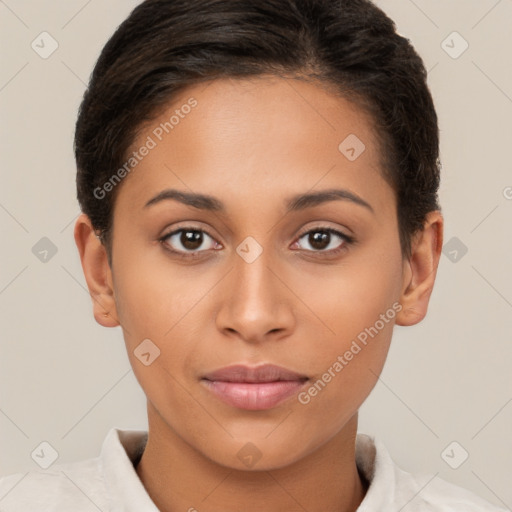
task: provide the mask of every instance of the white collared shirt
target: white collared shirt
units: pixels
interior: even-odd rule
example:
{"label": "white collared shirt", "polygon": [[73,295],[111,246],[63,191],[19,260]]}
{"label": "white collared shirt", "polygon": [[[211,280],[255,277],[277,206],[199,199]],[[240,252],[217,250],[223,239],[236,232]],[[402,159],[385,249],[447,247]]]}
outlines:
{"label": "white collared shirt", "polygon": [[[140,458],[147,441],[147,431],[112,429],[107,434],[98,457],[77,462],[54,465],[45,470],[36,470],[10,475],[0,479],[0,511],[8,512],[159,512],[145,489],[134,468],[134,462]],[[400,469],[393,461],[384,445],[370,436],[359,433],[356,439],[356,463],[359,470],[370,483],[368,491],[356,512],[506,512],[506,509],[494,506],[471,492],[432,475],[415,476]],[[201,509],[198,502],[196,509]]]}

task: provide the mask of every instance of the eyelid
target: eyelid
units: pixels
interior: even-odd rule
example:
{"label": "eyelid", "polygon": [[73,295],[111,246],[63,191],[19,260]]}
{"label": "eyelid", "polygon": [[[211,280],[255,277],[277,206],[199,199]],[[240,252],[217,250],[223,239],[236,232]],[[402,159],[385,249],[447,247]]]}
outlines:
{"label": "eyelid", "polygon": [[[296,237],[292,245],[295,245],[304,236],[314,232],[324,231],[337,236],[344,241],[338,248],[327,250],[304,250],[305,253],[324,254],[327,256],[332,256],[336,255],[343,250],[356,243],[356,241],[354,237],[345,233],[340,229],[325,225],[318,226],[310,226],[302,230]],[[185,231],[197,231],[205,234],[213,240],[216,244],[223,245],[215,236],[211,235],[207,229],[189,224],[175,226],[170,230],[157,239],[168,251],[186,258],[198,257],[205,253],[209,252],[209,250],[193,251],[184,251],[173,249],[170,245],[166,243],[166,240],[178,233]]]}
{"label": "eyelid", "polygon": [[[212,235],[209,231],[209,229],[201,226],[192,224],[185,221],[184,223],[179,223],[168,230],[164,230],[164,232],[159,238],[160,240],[168,238],[178,232],[187,230],[192,231],[197,231],[202,232],[208,235],[208,236],[216,241],[218,241],[216,236]],[[193,222],[192,220],[188,222]]]}
{"label": "eyelid", "polygon": [[316,226],[310,226],[302,230],[296,238],[300,238],[306,234],[317,231],[326,231],[337,234],[349,240],[353,240],[353,236],[346,233],[339,228],[327,225],[318,225]]}
{"label": "eyelid", "polygon": [[339,229],[329,226],[323,225],[325,226],[318,226],[310,227],[297,236],[296,241],[291,245],[294,245],[302,238],[310,233],[323,231],[337,236],[343,240],[343,243],[338,247],[334,249],[326,250],[319,250],[315,251],[309,250],[305,250],[305,253],[325,255],[328,256],[334,256],[351,246],[356,244],[356,240],[353,236],[345,234],[344,232]]}
{"label": "eyelid", "polygon": [[208,230],[202,227],[196,226],[189,223],[184,223],[183,225],[179,224],[168,231],[164,231],[164,234],[158,238],[158,242],[163,246],[165,250],[184,258],[196,258],[201,256],[209,250],[193,251],[183,251],[174,249],[170,244],[166,242],[169,238],[178,233],[185,231],[195,231],[203,233],[210,237],[214,243],[222,245],[222,243],[217,241],[217,237],[210,234]]}

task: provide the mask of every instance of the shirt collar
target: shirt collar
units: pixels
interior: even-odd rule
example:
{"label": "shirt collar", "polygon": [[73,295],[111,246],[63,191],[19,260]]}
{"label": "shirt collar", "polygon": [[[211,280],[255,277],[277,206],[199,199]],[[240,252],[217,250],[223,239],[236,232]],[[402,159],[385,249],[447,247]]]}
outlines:
{"label": "shirt collar", "polygon": [[369,487],[363,500],[357,510],[357,512],[373,512],[377,510],[391,510],[395,501],[395,491],[397,483],[395,476],[395,465],[389,453],[384,445],[380,441],[376,440],[368,435],[359,433],[356,438],[356,464],[359,470],[365,477],[369,483]]}
{"label": "shirt collar", "polygon": [[141,430],[123,430],[113,427],[108,433],[102,446],[101,457],[105,481],[111,501],[110,508],[112,512],[160,512],[148,494],[133,465],[133,461],[139,457],[147,442],[148,432]]}
{"label": "shirt collar", "polygon": [[[108,433],[102,446],[101,457],[105,481],[111,501],[111,512],[159,512],[143,485],[134,467],[134,462],[140,458],[148,439],[148,431],[140,430],[124,430],[117,428],[112,428]],[[369,484],[368,491],[356,512],[373,512],[377,510],[390,510],[395,498],[395,478],[394,463],[384,445],[379,441],[365,434],[357,434],[355,455],[357,468],[365,477]]]}

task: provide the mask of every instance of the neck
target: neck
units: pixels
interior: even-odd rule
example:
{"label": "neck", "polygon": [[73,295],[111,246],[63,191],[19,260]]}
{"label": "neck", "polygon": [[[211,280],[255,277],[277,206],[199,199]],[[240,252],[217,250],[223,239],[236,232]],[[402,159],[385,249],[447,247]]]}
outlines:
{"label": "neck", "polygon": [[233,510],[277,512],[303,510],[310,512],[355,512],[367,492],[368,482],[359,474],[355,461],[355,441],[357,430],[357,414],[349,420],[343,429],[318,449],[292,464],[270,470],[244,471],[223,466],[206,457],[176,434],[148,403],[149,432],[147,444],[136,470],[150,497],[161,512],[193,511],[204,512],[223,512]]}

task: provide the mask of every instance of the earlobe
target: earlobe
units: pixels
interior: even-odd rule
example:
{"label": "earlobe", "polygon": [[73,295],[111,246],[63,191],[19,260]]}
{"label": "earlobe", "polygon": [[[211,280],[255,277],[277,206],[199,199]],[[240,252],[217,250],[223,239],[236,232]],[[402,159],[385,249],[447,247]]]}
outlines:
{"label": "earlobe", "polygon": [[79,252],[83,271],[92,300],[94,317],[99,324],[106,327],[114,327],[119,325],[112,279],[112,274],[108,260],[106,249],[96,234],[88,216],[82,213],[75,223],[74,234],[75,241]]}
{"label": "earlobe", "polygon": [[407,326],[417,324],[426,316],[430,297],[432,292],[442,249],[443,237],[443,218],[440,211],[436,210],[428,214],[423,230],[417,233],[413,241],[410,260],[404,261],[403,284],[400,302],[403,308],[396,317],[396,325]]}

